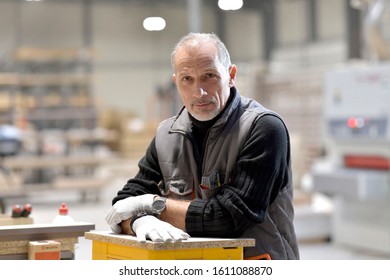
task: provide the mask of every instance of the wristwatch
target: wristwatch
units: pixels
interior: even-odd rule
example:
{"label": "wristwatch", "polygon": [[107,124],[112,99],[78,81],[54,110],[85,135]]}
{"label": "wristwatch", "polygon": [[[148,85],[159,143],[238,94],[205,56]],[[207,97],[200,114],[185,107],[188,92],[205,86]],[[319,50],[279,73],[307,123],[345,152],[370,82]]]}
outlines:
{"label": "wristwatch", "polygon": [[157,197],[152,204],[152,210],[154,215],[160,216],[160,215],[166,208],[166,202],[167,198],[163,197]]}

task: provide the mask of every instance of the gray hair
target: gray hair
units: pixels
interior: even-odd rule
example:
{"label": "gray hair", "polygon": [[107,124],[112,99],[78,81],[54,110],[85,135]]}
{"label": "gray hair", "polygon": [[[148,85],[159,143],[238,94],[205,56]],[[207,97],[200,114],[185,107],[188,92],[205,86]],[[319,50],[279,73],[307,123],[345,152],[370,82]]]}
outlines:
{"label": "gray hair", "polygon": [[218,53],[218,57],[221,63],[228,69],[231,65],[231,61],[229,53],[225,45],[216,34],[212,33],[194,33],[192,32],[187,35],[181,38],[174,48],[171,55],[171,63],[174,70],[175,65],[175,61],[176,55],[179,49],[184,46],[189,44],[191,42],[210,42],[214,44],[217,49]]}

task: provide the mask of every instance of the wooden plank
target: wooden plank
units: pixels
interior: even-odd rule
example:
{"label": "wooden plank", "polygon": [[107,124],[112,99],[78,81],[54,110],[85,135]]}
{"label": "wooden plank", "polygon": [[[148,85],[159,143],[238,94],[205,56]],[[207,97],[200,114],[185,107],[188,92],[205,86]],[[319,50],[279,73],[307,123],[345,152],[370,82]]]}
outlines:
{"label": "wooden plank", "polygon": [[16,50],[14,54],[14,58],[18,61],[26,61],[24,62],[33,61],[35,62],[38,61],[46,62],[51,61],[74,61],[85,60],[85,61],[93,59],[95,56],[95,50],[87,48],[83,49],[75,48],[39,48],[25,47],[21,47]]}
{"label": "wooden plank", "polygon": [[39,240],[65,238],[84,236],[85,232],[95,229],[95,225],[91,223],[75,222],[76,223],[62,225],[49,223],[45,224],[18,225],[8,226],[0,226],[0,240],[4,241],[23,240]]}
{"label": "wooden plank", "polygon": [[10,216],[11,215],[0,214],[0,226],[13,225],[29,224],[33,224],[33,218],[31,217],[19,217],[15,218]]}
{"label": "wooden plank", "polygon": [[106,161],[97,157],[91,156],[85,156],[81,157],[75,156],[69,156],[47,157],[43,156],[41,157],[19,157],[5,158],[3,162],[3,167],[10,169],[21,169],[44,168],[49,168],[71,166],[77,166],[81,165],[92,166],[98,166]]}
{"label": "wooden plank", "polygon": [[122,234],[117,234],[107,231],[101,231],[97,232],[91,231],[93,232],[85,232],[85,238],[87,239],[116,244],[133,247],[142,248],[150,250],[164,250],[181,249],[204,248],[218,248],[247,247],[251,247],[255,246],[255,239],[249,238],[239,238],[235,239],[231,238],[189,238],[188,240],[184,240],[180,242],[157,242],[147,241],[143,243],[138,242],[137,238],[133,236]]}

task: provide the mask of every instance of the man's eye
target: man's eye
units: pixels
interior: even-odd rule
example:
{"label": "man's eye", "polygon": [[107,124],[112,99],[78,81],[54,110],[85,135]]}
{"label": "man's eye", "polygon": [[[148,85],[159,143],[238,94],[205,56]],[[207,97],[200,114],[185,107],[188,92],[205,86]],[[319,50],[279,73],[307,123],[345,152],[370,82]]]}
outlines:
{"label": "man's eye", "polygon": [[212,79],[216,77],[216,75],[212,73],[209,73],[205,75],[207,77],[205,78]]}
{"label": "man's eye", "polygon": [[186,82],[191,82],[192,80],[192,78],[188,76],[186,76],[181,79]]}

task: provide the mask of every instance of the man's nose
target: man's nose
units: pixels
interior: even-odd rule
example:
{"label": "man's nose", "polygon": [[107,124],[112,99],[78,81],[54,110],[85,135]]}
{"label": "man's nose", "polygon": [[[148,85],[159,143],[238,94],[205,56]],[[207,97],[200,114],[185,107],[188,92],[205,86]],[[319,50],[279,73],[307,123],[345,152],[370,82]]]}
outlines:
{"label": "man's nose", "polygon": [[196,90],[196,94],[198,97],[202,97],[206,95],[207,95],[207,93],[203,88],[199,86],[199,88],[198,86]]}

